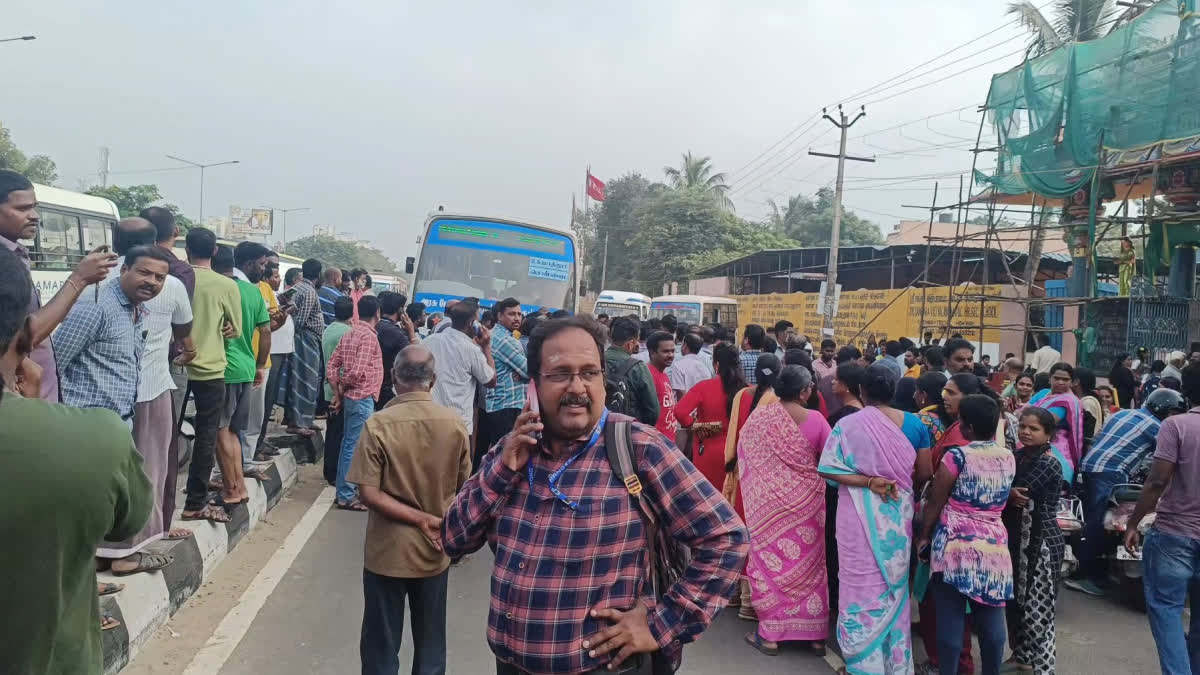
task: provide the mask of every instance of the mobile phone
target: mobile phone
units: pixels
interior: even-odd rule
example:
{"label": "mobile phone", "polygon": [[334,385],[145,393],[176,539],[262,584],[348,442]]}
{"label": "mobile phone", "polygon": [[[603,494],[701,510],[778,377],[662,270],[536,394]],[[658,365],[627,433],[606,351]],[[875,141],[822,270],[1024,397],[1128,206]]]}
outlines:
{"label": "mobile phone", "polygon": [[[531,378],[526,387],[526,397],[532,412],[540,417],[540,404],[536,384]],[[535,432],[533,435],[540,443],[542,436],[541,432]]]}
{"label": "mobile phone", "polygon": [[297,291],[294,287],[278,294],[278,299],[283,303],[291,303],[294,296]]}

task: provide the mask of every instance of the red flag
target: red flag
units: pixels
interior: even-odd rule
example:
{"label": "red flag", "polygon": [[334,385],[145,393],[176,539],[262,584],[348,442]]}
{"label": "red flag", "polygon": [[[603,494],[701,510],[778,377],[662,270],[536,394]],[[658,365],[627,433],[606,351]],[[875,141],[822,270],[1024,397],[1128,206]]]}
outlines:
{"label": "red flag", "polygon": [[605,197],[606,186],[604,182],[589,173],[587,175],[587,195],[592,199],[598,201],[604,201]]}

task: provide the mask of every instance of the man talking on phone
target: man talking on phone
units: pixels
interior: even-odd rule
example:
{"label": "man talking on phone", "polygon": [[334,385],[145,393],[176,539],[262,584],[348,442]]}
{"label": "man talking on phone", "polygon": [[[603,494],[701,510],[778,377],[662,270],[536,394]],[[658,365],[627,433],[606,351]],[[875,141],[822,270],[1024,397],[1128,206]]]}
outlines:
{"label": "man talking on phone", "polygon": [[[588,316],[543,321],[528,345],[528,371],[537,388],[539,415],[528,401],[512,432],[487,454],[445,514],[441,532],[444,552],[452,557],[468,555],[488,543],[495,552],[487,633],[488,642],[497,659],[497,675],[611,673],[651,674],[655,660],[664,666],[678,659],[683,644],[695,640],[729,599],[744,564],[748,548],[748,532],[729,504],[667,438],[656,429],[605,409],[604,329]],[[657,595],[651,582],[645,520],[632,496],[634,486],[666,538],[688,548],[691,555],[681,576]],[[625,439],[636,472],[622,482],[609,460],[608,435],[618,443]]]}

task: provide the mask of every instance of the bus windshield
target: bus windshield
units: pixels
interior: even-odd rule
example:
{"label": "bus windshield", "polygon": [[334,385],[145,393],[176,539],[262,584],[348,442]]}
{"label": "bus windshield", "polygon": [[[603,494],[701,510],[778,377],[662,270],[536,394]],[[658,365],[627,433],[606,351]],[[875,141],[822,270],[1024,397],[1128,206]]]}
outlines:
{"label": "bus windshield", "polygon": [[654,318],[661,318],[669,314],[674,315],[679,322],[693,324],[700,323],[701,319],[701,307],[700,303],[685,302],[652,302],[650,310],[650,316]]}
{"label": "bus windshield", "polygon": [[482,306],[491,306],[495,301],[508,297],[518,298],[526,312],[543,307],[573,311],[575,304],[575,251],[569,237],[535,228],[489,221],[445,219],[435,221],[422,248],[414,285],[414,301],[423,302],[432,310],[445,306],[446,301],[469,296],[478,297]]}

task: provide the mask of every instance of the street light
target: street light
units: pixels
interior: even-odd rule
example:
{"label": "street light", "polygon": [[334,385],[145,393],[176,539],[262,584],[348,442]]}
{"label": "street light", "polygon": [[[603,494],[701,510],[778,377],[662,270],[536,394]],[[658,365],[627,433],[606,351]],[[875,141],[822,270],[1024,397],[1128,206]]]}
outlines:
{"label": "street light", "polygon": [[0,42],[25,41],[35,40],[36,36],[31,35],[22,36],[9,38],[0,39]]}
{"label": "street light", "polygon": [[277,209],[273,207],[271,208],[272,214],[272,222],[275,211],[277,211],[283,214],[283,219],[281,224],[282,230],[282,238],[283,248],[286,249],[286,244],[287,240],[286,233],[286,217],[289,212],[306,211],[312,210],[310,207],[297,207],[285,209]]}
{"label": "street light", "polygon": [[236,164],[240,163],[240,160],[234,160],[204,164],[195,162],[168,154],[166,157],[187,164],[200,168],[200,192],[199,225],[203,227],[204,189],[204,173],[206,168],[217,166]]}

